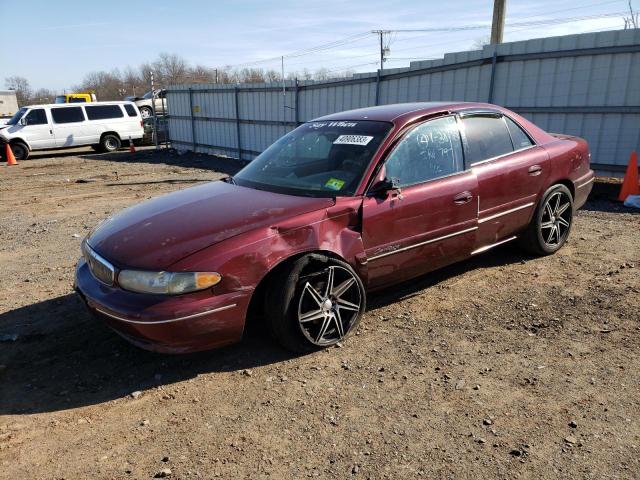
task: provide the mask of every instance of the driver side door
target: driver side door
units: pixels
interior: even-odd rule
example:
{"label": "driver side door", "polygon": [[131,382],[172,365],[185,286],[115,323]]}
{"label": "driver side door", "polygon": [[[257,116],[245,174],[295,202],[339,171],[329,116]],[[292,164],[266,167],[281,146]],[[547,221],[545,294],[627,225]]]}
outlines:
{"label": "driver side door", "polygon": [[377,177],[380,181],[385,177],[400,187],[381,195],[366,195],[363,205],[363,240],[367,260],[369,287],[374,288],[409,279],[470,256],[476,240],[478,183],[475,174],[470,170],[465,170],[461,138],[456,117],[450,115],[426,121],[414,127],[404,135],[388,156]]}

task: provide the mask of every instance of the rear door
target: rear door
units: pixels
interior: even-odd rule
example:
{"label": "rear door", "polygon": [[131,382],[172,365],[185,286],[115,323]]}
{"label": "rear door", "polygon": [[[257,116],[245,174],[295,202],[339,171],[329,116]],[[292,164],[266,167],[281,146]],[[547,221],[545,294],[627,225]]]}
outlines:
{"label": "rear door", "polygon": [[52,148],[56,147],[54,134],[45,108],[33,108],[26,114],[25,118],[27,125],[22,127],[22,135],[32,149],[41,149]]}
{"label": "rear door", "polygon": [[125,121],[125,115],[119,104],[88,104],[84,107],[87,117],[87,136],[91,139],[91,143],[99,143],[102,133],[109,131],[115,131],[120,136],[122,140],[127,140],[130,132]]}
{"label": "rear door", "polygon": [[546,151],[535,144],[526,132],[511,119],[498,112],[464,112],[461,119],[466,162],[477,177],[479,185],[479,195],[477,201],[478,215],[477,250],[510,238],[528,224],[549,171],[549,160]]}
{"label": "rear door", "polygon": [[475,244],[475,231],[477,227],[477,181],[473,172],[464,168],[462,143],[455,116],[447,116],[423,122],[408,132],[389,155],[378,177],[395,178],[401,188],[400,193],[381,198],[374,196],[366,196],[363,205],[363,241],[367,258],[369,285],[373,287],[404,280],[421,274],[469,256]]}

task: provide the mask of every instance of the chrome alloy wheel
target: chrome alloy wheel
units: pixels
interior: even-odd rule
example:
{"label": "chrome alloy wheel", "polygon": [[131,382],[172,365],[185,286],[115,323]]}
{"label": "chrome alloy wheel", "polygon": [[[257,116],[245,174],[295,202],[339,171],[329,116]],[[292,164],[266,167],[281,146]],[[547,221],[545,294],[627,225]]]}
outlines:
{"label": "chrome alloy wheel", "polygon": [[318,346],[325,346],[337,343],[348,334],[359,315],[362,305],[362,297],[355,278],[351,272],[341,266],[331,266],[315,275],[307,277],[304,281],[298,307],[298,321],[302,332],[309,341]]}
{"label": "chrome alloy wheel", "polygon": [[572,215],[571,201],[564,192],[558,191],[550,196],[544,206],[540,228],[542,239],[549,247],[555,247],[561,244],[565,239],[568,234],[571,225]]}

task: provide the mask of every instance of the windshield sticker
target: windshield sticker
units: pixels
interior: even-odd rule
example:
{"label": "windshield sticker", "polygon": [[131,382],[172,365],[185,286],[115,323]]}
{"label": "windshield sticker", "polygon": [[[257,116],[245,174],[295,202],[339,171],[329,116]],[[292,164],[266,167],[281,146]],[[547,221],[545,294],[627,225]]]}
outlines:
{"label": "windshield sticker", "polygon": [[365,146],[374,138],[373,136],[355,135],[340,135],[332,144],[356,145]]}
{"label": "windshield sticker", "polygon": [[340,180],[335,178],[331,178],[325,183],[325,187],[330,189],[333,190],[337,191],[341,190],[345,183],[343,180]]}
{"label": "windshield sticker", "polygon": [[333,127],[352,128],[357,126],[359,122],[337,121],[333,121],[331,122],[314,122],[307,124],[312,128],[316,129],[326,127]]}

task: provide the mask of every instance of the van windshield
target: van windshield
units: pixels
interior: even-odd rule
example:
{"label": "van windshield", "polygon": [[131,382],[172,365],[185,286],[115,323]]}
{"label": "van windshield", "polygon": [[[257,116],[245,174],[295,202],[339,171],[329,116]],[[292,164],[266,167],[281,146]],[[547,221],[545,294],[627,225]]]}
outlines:
{"label": "van windshield", "polygon": [[23,107],[18,110],[14,115],[7,123],[7,125],[16,125],[27,110],[28,109]]}

